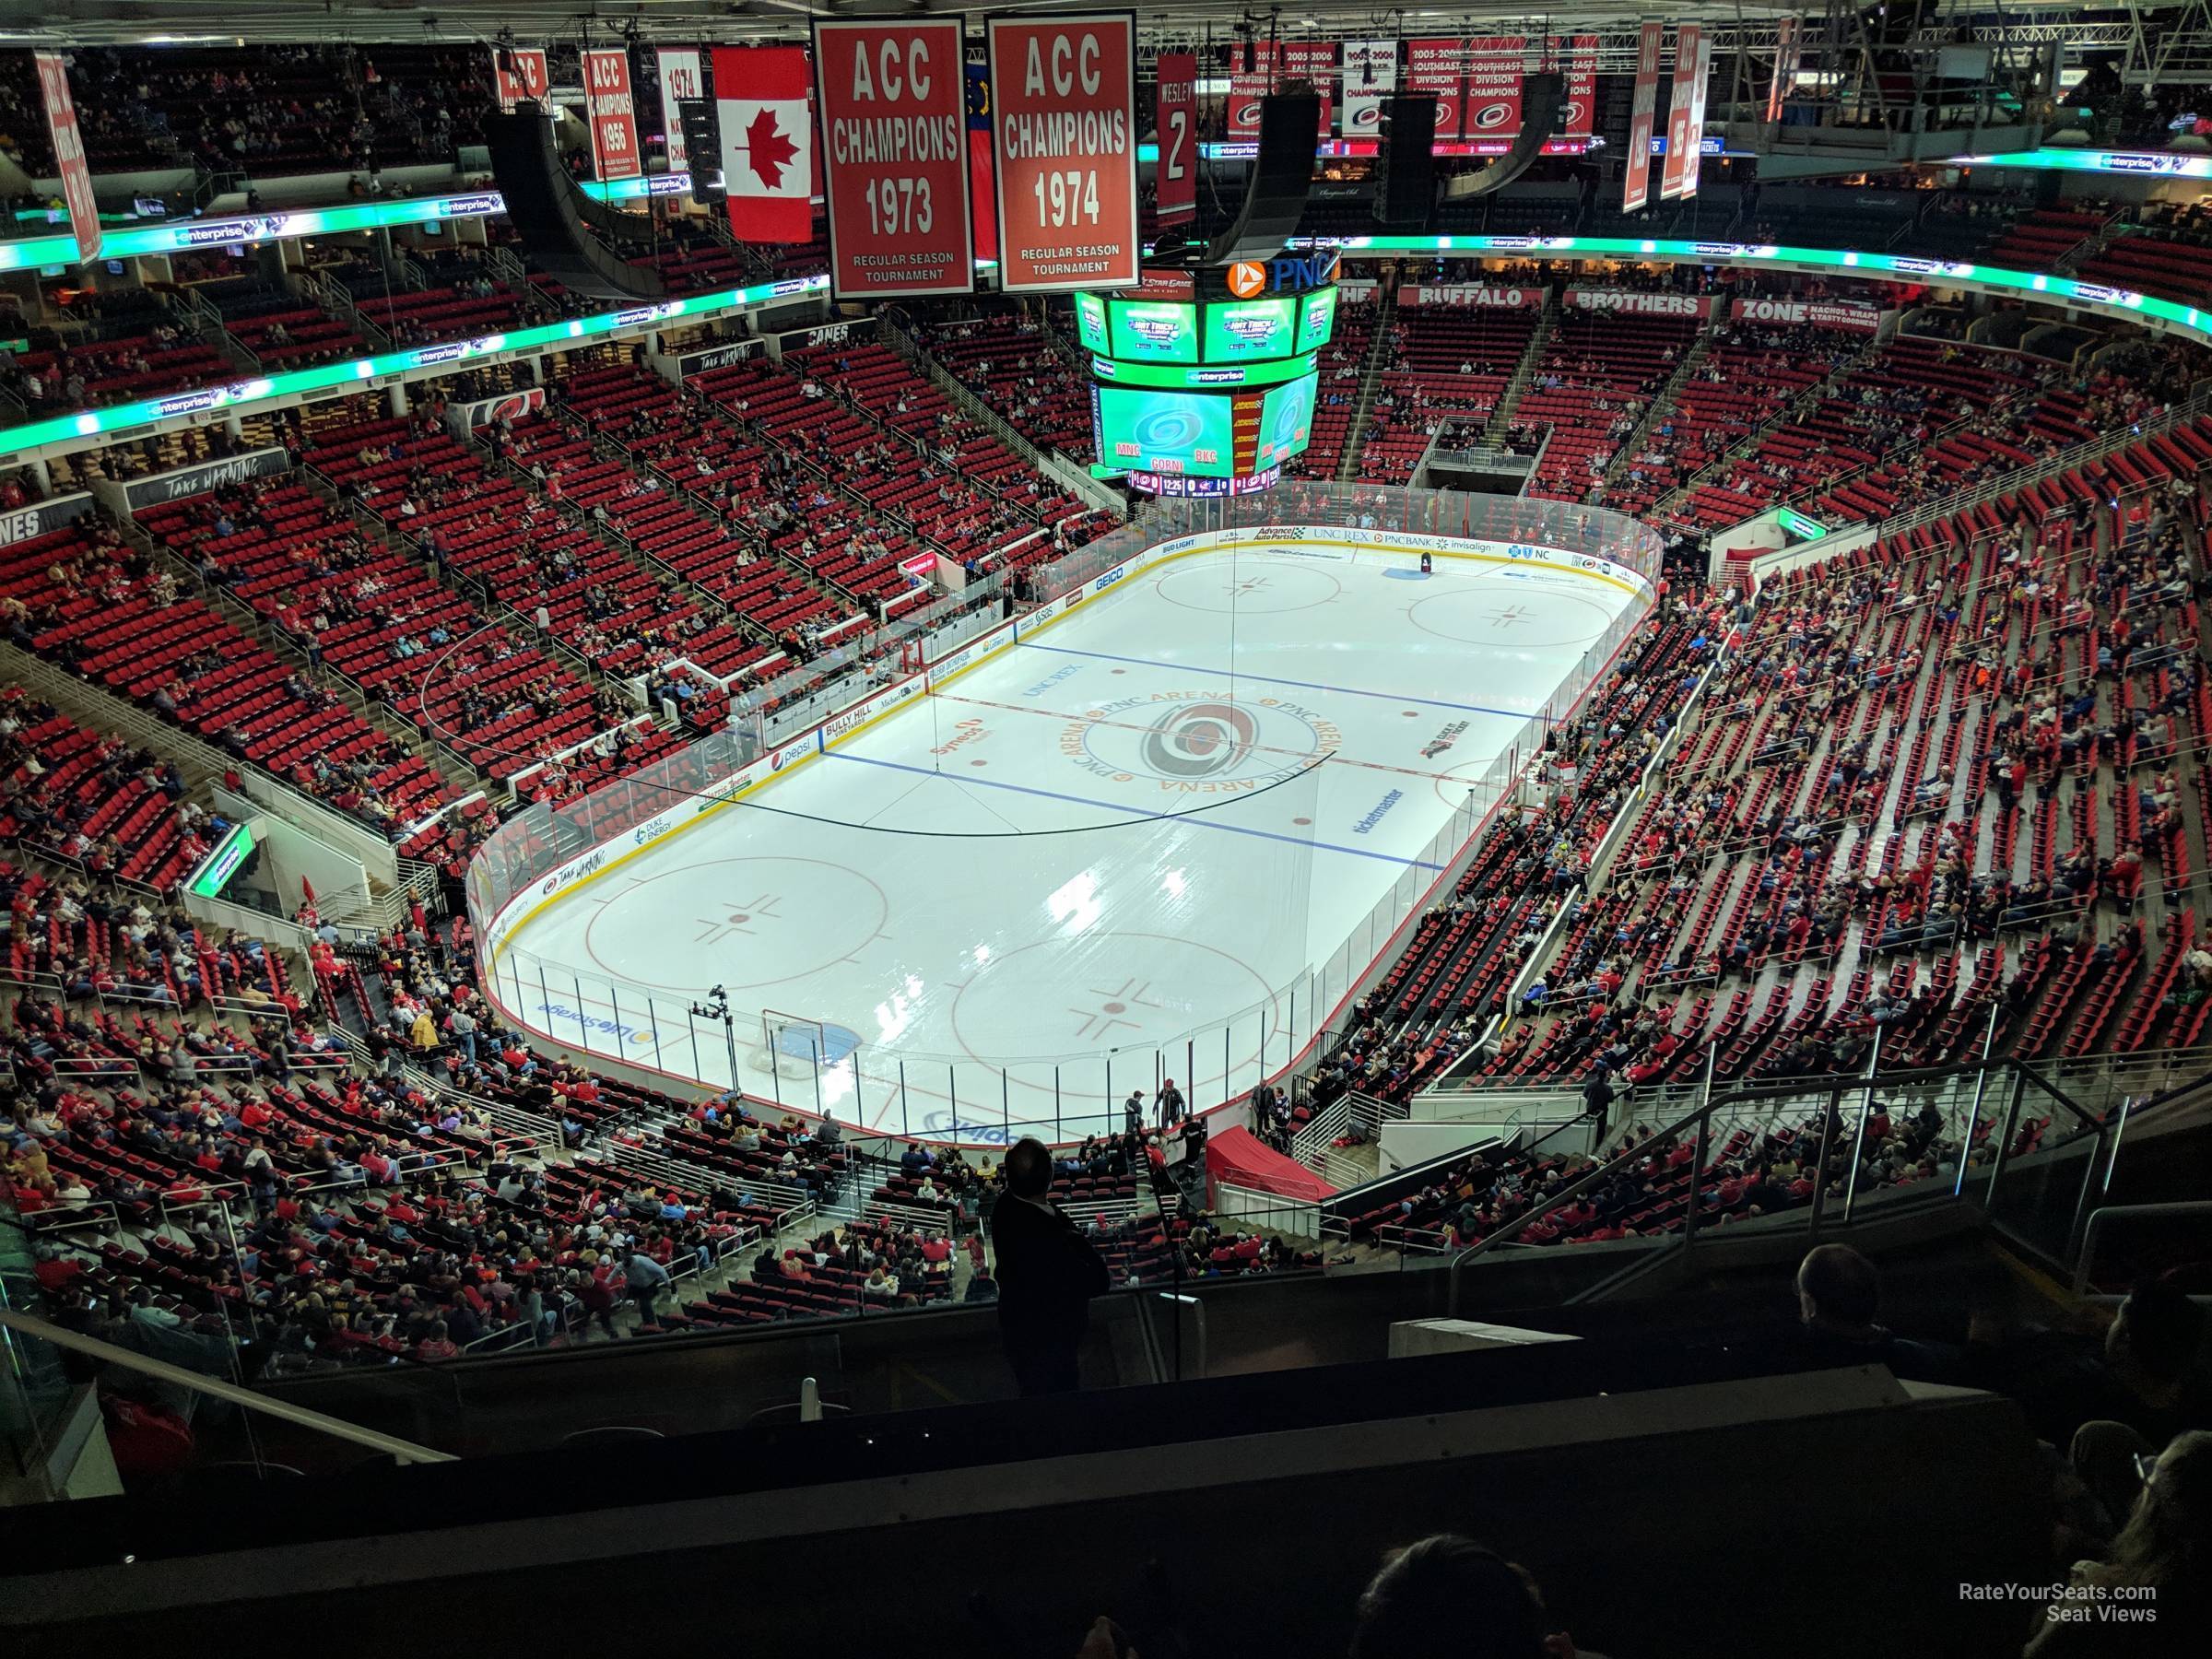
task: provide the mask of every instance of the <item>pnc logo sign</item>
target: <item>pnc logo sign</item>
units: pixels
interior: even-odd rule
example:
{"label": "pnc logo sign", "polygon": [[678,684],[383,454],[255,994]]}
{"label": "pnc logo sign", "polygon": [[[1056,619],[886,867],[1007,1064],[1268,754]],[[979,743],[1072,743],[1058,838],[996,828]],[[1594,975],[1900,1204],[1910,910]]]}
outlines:
{"label": "pnc logo sign", "polygon": [[1267,271],[1260,263],[1239,261],[1231,264],[1228,271],[1227,285],[1231,294],[1239,299],[1251,299],[1264,292],[1267,285]]}

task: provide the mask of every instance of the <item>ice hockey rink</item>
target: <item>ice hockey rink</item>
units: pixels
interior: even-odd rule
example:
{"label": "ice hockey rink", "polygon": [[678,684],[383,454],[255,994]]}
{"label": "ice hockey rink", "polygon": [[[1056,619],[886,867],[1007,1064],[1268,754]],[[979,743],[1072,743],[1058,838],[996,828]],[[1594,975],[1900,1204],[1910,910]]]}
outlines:
{"label": "ice hockey rink", "polygon": [[[1140,571],[677,832],[624,857],[530,915],[500,947],[497,999],[533,1030],[688,1078],[740,1085],[748,1094],[886,1131],[988,1144],[1030,1132],[1062,1140],[1120,1123],[1122,1100],[1171,1079],[1198,1109],[1235,1097],[1290,1062],[1430,891],[1542,734],[1536,716],[1641,600],[1631,583],[1567,563],[1441,556],[1425,574],[1416,554],[1312,543],[1200,550]],[[727,1027],[689,1009],[719,985],[733,1017]]]}

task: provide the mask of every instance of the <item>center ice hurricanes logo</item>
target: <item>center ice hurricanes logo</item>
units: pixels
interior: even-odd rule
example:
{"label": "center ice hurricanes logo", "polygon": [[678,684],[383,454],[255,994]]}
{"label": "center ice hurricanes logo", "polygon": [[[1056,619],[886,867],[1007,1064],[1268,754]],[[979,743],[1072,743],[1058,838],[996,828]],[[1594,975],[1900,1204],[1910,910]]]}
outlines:
{"label": "center ice hurricanes logo", "polygon": [[1203,702],[1175,707],[1155,721],[1144,737],[1141,752],[1148,768],[1165,778],[1205,778],[1238,768],[1251,753],[1257,737],[1256,725],[1247,712],[1229,703]]}
{"label": "center ice hurricanes logo", "polygon": [[1292,774],[1341,746],[1342,735],[1335,724],[1313,711],[1275,697],[1240,701],[1212,691],[1165,691],[1123,699],[1088,709],[1063,730],[1058,747],[1067,759],[1092,776],[1114,782],[1152,782],[1162,791],[1209,793],[1251,791]]}

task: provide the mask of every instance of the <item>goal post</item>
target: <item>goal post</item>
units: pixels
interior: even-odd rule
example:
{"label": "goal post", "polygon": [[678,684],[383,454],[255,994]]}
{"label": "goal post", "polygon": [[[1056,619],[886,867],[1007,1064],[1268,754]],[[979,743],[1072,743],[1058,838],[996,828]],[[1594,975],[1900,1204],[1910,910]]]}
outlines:
{"label": "goal post", "polygon": [[[760,1047],[754,1058],[756,1070],[770,1078],[777,1102],[819,1112],[823,1106],[822,1077],[850,1066],[854,1094],[857,1098],[861,1043],[857,1034],[846,1027],[780,1010],[764,1009],[760,1016]],[[786,1086],[796,1085],[787,1096]]]}

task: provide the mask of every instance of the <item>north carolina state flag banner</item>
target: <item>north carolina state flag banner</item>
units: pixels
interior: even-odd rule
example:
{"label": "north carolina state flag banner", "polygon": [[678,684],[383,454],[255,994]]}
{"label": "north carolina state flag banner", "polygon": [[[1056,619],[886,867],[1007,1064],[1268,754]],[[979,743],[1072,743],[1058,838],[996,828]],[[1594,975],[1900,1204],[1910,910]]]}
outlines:
{"label": "north carolina state flag banner", "polygon": [[76,120],[64,57],[58,53],[33,53],[34,68],[41,88],[48,128],[63,188],[63,197],[76,246],[80,265],[95,259],[102,240],[97,201]]}
{"label": "north carolina state flag banner", "polygon": [[[832,295],[839,299],[873,299],[902,294],[972,292],[974,287],[961,21],[953,18],[885,21],[817,19],[814,25],[815,64],[830,230]],[[1004,95],[1004,84],[993,85],[994,99]]]}
{"label": "north carolina state flag banner", "polygon": [[581,60],[596,177],[604,182],[639,176],[643,169],[626,49],[582,51]]}
{"label": "north carolina state flag banner", "polygon": [[1638,65],[1634,83],[1630,122],[1624,159],[1622,211],[1634,212],[1642,209],[1649,200],[1651,144],[1654,125],[1659,65],[1664,35],[1664,23],[1646,20],[1640,25]]}
{"label": "north carolina state flag banner", "polygon": [[493,51],[495,91],[501,112],[512,113],[519,100],[535,100],[543,110],[548,103],[549,74],[544,49],[512,48],[505,54],[512,68],[503,65],[500,48]]}
{"label": "north carolina state flag banner", "polygon": [[971,204],[971,230],[976,260],[996,262],[999,249],[995,202],[993,127],[993,97],[989,65],[970,61],[964,65],[966,121]]}
{"label": "north carolina state flag banner", "polygon": [[1141,253],[1136,163],[1135,18],[1133,11],[1052,17],[993,16],[986,20],[993,109],[1001,289],[1010,292],[1124,287],[1138,281]]}
{"label": "north carolina state flag banner", "polygon": [[713,64],[727,207],[733,237],[746,242],[787,243],[809,241],[812,235],[813,125],[808,113],[808,70],[806,52],[799,47],[714,48]]}
{"label": "north carolina state flag banner", "polygon": [[1685,22],[1677,26],[1676,45],[1677,60],[1671,86],[1668,131],[1660,193],[1661,200],[1695,195],[1701,158],[1705,72],[1710,65],[1702,26]]}
{"label": "north carolina state flag banner", "polygon": [[1397,44],[1394,40],[1347,41],[1343,47],[1342,132],[1345,138],[1376,138],[1380,132],[1380,116],[1382,101],[1395,91],[1398,78]]}
{"label": "north carolina state flag banner", "polygon": [[1559,54],[1559,66],[1564,76],[1567,100],[1565,119],[1559,130],[1563,136],[1586,140],[1594,136],[1598,36],[1580,35],[1568,39],[1554,40],[1553,46]]}
{"label": "north carolina state flag banner", "polygon": [[1512,139],[1518,136],[1522,128],[1525,38],[1521,36],[1475,38],[1470,43],[1463,131],[1465,138]]}
{"label": "north carolina state flag banner", "polygon": [[701,100],[704,96],[702,53],[697,49],[659,49],[656,55],[663,131],[669,170],[673,172],[688,172],[689,165],[678,108],[679,101]]}
{"label": "north carolina state flag banner", "polygon": [[1196,106],[1196,58],[1192,53],[1162,53],[1156,59],[1157,83],[1156,133],[1159,157],[1156,172],[1156,218],[1162,224],[1180,223],[1195,218],[1197,165]]}
{"label": "north carolina state flag banner", "polygon": [[1406,91],[1434,95],[1438,101],[1435,137],[1439,140],[1456,140],[1461,136],[1465,76],[1465,41],[1456,39],[1418,39],[1408,42],[1406,79]]}

